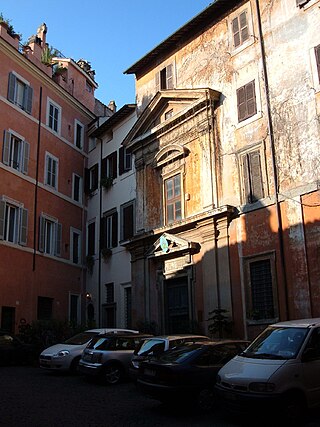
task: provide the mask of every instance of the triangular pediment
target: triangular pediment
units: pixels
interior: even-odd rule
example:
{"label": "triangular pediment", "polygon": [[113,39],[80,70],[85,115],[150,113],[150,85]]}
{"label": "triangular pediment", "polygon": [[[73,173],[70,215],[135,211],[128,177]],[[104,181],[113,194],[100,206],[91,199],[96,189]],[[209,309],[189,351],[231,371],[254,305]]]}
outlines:
{"label": "triangular pediment", "polygon": [[132,148],[137,144],[147,139],[155,137],[164,130],[178,122],[184,115],[187,117],[189,111],[195,108],[200,103],[219,99],[220,93],[211,89],[206,88],[202,89],[178,89],[161,91],[156,94],[145,109],[122,143],[128,148]]}
{"label": "triangular pediment", "polygon": [[149,258],[161,256],[177,256],[182,253],[193,253],[198,251],[200,247],[198,243],[187,240],[168,233],[163,233],[159,238],[153,245],[151,249],[147,253],[147,257]]}

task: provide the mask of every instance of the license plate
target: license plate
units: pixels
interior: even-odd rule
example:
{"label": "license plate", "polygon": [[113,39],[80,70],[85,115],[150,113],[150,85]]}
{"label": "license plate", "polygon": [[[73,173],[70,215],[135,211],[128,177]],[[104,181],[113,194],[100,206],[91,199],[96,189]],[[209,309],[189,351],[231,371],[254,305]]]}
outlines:
{"label": "license plate", "polygon": [[147,367],[144,371],[144,374],[150,376],[154,376],[156,375],[156,371],[148,368]]}

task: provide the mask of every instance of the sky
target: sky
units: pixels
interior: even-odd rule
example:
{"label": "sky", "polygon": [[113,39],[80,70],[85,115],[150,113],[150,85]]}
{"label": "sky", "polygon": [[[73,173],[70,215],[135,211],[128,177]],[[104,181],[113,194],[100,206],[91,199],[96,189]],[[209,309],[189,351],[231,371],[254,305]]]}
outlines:
{"label": "sky", "polygon": [[78,0],[42,0],[0,0],[0,13],[13,25],[15,32],[20,33],[22,37],[21,41],[26,42],[31,35],[36,34],[37,29],[43,22],[48,26],[47,42],[50,46],[59,50],[64,56],[75,60],[84,59],[88,61],[95,72],[95,79],[99,86],[95,93],[96,98],[108,106],[110,100],[114,100],[118,109],[129,103],[135,103],[135,76],[123,72],[208,6],[214,0],[92,0],[84,3]]}

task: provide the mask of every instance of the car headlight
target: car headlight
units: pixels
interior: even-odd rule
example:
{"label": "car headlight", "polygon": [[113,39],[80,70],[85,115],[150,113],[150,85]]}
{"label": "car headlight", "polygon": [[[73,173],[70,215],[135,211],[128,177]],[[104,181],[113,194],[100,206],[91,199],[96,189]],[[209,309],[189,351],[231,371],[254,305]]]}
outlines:
{"label": "car headlight", "polygon": [[132,361],[132,364],[134,368],[138,369],[140,365],[139,362],[135,361]]}
{"label": "car headlight", "polygon": [[63,350],[61,351],[60,351],[54,356],[59,357],[64,357],[70,354],[71,353],[67,350]]}
{"label": "car headlight", "polygon": [[273,392],[275,388],[275,384],[271,383],[263,382],[254,382],[249,384],[249,390],[255,392],[264,392],[268,393]]}

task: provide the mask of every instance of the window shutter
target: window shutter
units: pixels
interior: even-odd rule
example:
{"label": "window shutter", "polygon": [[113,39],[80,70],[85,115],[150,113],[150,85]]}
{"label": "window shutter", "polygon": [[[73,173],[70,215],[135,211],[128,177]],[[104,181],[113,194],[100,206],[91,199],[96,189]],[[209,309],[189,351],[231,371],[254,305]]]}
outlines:
{"label": "window shutter", "polygon": [[301,7],[305,4],[309,2],[311,0],[296,0],[296,5],[300,7]]}
{"label": "window shutter", "polygon": [[21,208],[20,211],[20,224],[19,241],[20,245],[24,245],[24,247],[27,243],[27,237],[28,217],[28,210],[24,208]]}
{"label": "window shutter", "polygon": [[90,191],[90,172],[88,168],[85,168],[84,175],[84,191],[87,195]]}
{"label": "window shutter", "polygon": [[240,32],[238,18],[237,16],[232,22],[232,28],[234,44],[234,47],[238,47],[239,46],[241,42],[240,37]]}
{"label": "window shutter", "polygon": [[122,175],[124,172],[124,161],[125,153],[125,149],[122,145],[119,150],[119,175]]}
{"label": "window shutter", "polygon": [[44,252],[44,243],[45,225],[45,218],[41,215],[40,214],[39,225],[39,250],[40,252]]}
{"label": "window shutter", "polygon": [[56,223],[55,226],[56,239],[55,244],[55,255],[57,256],[61,256],[61,247],[62,229],[62,224],[60,223]]}
{"label": "window shutter", "polygon": [[260,153],[257,151],[249,154],[251,181],[251,196],[252,202],[254,202],[264,197],[263,183],[262,179],[261,170]]}
{"label": "window shutter", "polygon": [[112,154],[111,158],[112,166],[112,178],[116,178],[117,176],[117,151],[116,151]]}
{"label": "window shutter", "polygon": [[155,78],[156,92],[160,91],[160,72],[159,72],[157,73],[156,74]]}
{"label": "window shutter", "polygon": [[249,163],[248,154],[247,154],[242,157],[242,163],[243,183],[243,199],[244,203],[250,203],[251,201],[251,191],[250,187],[249,170]]}
{"label": "window shutter", "polygon": [[13,73],[9,73],[8,88],[8,100],[13,103],[15,102],[15,93],[16,77]]}
{"label": "window shutter", "polygon": [[32,105],[33,93],[33,89],[32,87],[27,85],[25,88],[24,106],[25,111],[30,114],[32,113]]}
{"label": "window shutter", "polygon": [[10,142],[11,136],[10,132],[4,131],[4,138],[3,147],[2,160],[4,164],[9,165],[10,161]]}
{"label": "window shutter", "polygon": [[316,48],[315,46],[315,52],[316,62],[318,74],[318,80],[320,84],[320,46],[319,44]]}
{"label": "window shutter", "polygon": [[112,216],[112,247],[116,247],[118,244],[118,214],[116,211]]}
{"label": "window shutter", "polygon": [[237,100],[238,116],[238,120],[239,122],[245,119],[246,117],[246,102],[245,87],[242,87],[237,90]]}
{"label": "window shutter", "polygon": [[101,162],[101,178],[103,178],[107,177],[107,158],[103,158]]}
{"label": "window shutter", "polygon": [[245,11],[241,13],[239,19],[240,23],[241,35],[241,44],[249,38],[249,34],[247,22],[247,12]]}
{"label": "window shutter", "polygon": [[173,68],[172,64],[169,64],[166,68],[166,89],[173,89]]}
{"label": "window shutter", "polygon": [[123,237],[125,241],[133,236],[133,204],[130,205],[123,209]]}
{"label": "window shutter", "polygon": [[106,229],[106,217],[102,217],[100,220],[100,245],[101,249],[106,248],[107,246]]}
{"label": "window shutter", "polygon": [[24,141],[23,146],[23,158],[22,171],[24,174],[28,174],[28,168],[30,149],[30,144],[26,141]]}
{"label": "window shutter", "polygon": [[2,200],[0,200],[0,201],[0,239],[3,240],[4,238],[5,218],[6,204],[6,202]]}
{"label": "window shutter", "polygon": [[245,86],[246,95],[247,113],[247,117],[250,117],[256,114],[256,103],[255,90],[254,81],[252,81]]}
{"label": "window shutter", "polygon": [[92,191],[97,189],[98,187],[98,164],[95,164],[92,169],[92,185],[90,190]]}

